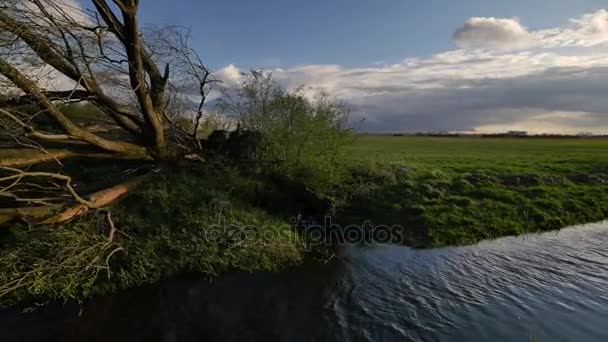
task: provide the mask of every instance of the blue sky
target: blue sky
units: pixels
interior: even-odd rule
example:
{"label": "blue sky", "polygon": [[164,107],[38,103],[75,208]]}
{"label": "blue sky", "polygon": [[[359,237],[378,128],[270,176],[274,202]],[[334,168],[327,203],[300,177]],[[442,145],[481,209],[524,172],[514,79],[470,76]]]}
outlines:
{"label": "blue sky", "polygon": [[373,0],[297,0],[269,0],[257,1],[245,0],[207,1],[193,0],[151,1],[141,1],[141,15],[143,23],[179,24],[193,28],[193,44],[201,51],[211,66],[216,68],[231,63],[247,67],[286,67],[305,64],[338,64],[346,66],[364,66],[380,61],[396,63],[408,57],[423,57],[446,50],[453,46],[451,36],[454,30],[470,17],[518,17],[532,29],[561,26],[570,18],[594,11],[607,3],[600,0]]}
{"label": "blue sky", "polygon": [[[310,95],[322,90],[348,103],[354,123],[364,120],[361,130],[372,132],[409,132],[432,131],[498,132],[509,130],[524,130],[536,133],[569,133],[590,132],[608,134],[608,3],[603,0],[334,0],[197,1],[193,0],[141,0],[140,5],[141,24],[180,25],[192,28],[192,44],[225,87],[238,86],[243,80],[242,72],[254,68],[262,68],[272,72],[275,79],[289,89],[301,86]],[[85,4],[89,0],[60,0]]]}

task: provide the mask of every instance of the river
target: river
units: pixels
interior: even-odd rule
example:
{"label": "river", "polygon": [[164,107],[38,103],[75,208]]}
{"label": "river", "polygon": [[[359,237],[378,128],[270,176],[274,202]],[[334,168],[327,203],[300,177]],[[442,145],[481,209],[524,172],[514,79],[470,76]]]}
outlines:
{"label": "river", "polygon": [[0,341],[8,341],[259,341],[283,340],[288,341],[405,341],[409,340],[426,341],[608,341],[608,222],[571,228],[543,234],[503,238],[470,246],[423,250],[384,245],[343,247],[335,258],[322,265],[308,265],[276,274],[233,274],[213,283],[193,278],[172,279],[153,286],[130,290],[118,295],[97,299],[85,305],[47,306],[30,313],[0,312]]}

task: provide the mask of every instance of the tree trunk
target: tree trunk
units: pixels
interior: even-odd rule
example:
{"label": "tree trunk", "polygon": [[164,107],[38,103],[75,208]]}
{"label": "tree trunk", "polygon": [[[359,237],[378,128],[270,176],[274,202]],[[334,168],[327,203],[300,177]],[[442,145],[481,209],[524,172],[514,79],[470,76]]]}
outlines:
{"label": "tree trunk", "polygon": [[1,151],[2,159],[0,159],[0,167],[7,167],[20,168],[40,164],[58,161],[70,158],[85,158],[104,159],[127,160],[153,160],[149,155],[139,155],[102,153],[94,152],[79,152],[68,149],[47,149],[43,151],[35,149],[2,149]]}

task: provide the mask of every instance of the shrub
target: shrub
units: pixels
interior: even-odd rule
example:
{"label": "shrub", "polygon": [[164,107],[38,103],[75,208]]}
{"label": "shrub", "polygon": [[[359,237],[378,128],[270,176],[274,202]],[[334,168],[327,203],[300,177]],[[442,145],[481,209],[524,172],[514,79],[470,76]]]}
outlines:
{"label": "shrub", "polygon": [[260,132],[262,137],[261,159],[273,161],[271,169],[276,172],[302,184],[310,191],[321,198],[338,200],[338,190],[348,175],[347,156],[344,147],[352,142],[352,134],[348,126],[348,111],[344,104],[322,92],[313,97],[306,96],[302,87],[292,91],[288,91],[275,82],[269,73],[253,71],[245,77],[245,80],[235,94],[225,93],[219,106],[223,112],[235,118],[241,128]]}

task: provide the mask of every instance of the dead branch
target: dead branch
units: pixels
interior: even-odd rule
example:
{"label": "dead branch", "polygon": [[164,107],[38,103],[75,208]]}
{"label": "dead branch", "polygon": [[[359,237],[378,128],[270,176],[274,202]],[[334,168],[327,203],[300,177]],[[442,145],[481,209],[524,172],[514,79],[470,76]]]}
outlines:
{"label": "dead branch", "polygon": [[[131,183],[111,188],[85,198],[78,195],[72,186],[70,175],[30,171],[19,168],[76,157],[153,160],[160,161],[170,158],[170,147],[180,146],[188,150],[201,148],[196,134],[203,118],[203,108],[212,83],[216,81],[197,53],[188,46],[189,33],[178,33],[179,39],[155,39],[140,29],[138,13],[139,0],[90,0],[95,8],[89,12],[73,8],[67,10],[55,0],[29,0],[28,5],[23,5],[20,1],[4,2],[0,10],[0,85],[4,88],[0,97],[0,156],[0,186],[3,203],[9,201],[15,208],[0,209],[0,224],[23,218],[32,222],[58,223],[66,221],[87,211],[105,206],[129,191]],[[184,103],[188,90],[174,85],[187,80],[199,94],[201,100],[193,118],[194,128],[167,129],[172,126],[179,127],[176,119],[182,113],[173,113],[174,107],[167,106],[172,101]],[[67,105],[83,101],[99,108],[93,113],[121,130],[120,134],[101,127],[79,125],[80,113],[71,113]],[[59,188],[40,190],[35,187],[43,179],[63,184]],[[61,89],[51,86],[55,78],[61,81]],[[67,196],[73,200],[71,204],[59,203]]]}
{"label": "dead branch", "polygon": [[114,240],[115,234],[117,230],[111,216],[111,211],[107,211],[106,216],[107,221],[110,228],[110,230],[108,234],[108,242],[113,242]]}
{"label": "dead branch", "polygon": [[142,156],[148,153],[144,147],[139,146],[130,143],[105,139],[80,128],[69,119],[45,96],[43,91],[32,81],[2,58],[0,58],[0,73],[10,80],[18,87],[38,100],[41,107],[46,110],[47,115],[59,125],[65,133],[74,139],[80,140],[110,152],[128,153],[137,154]]}
{"label": "dead branch", "polygon": [[32,126],[25,123],[16,116],[4,109],[0,108],[0,114],[8,118],[24,130],[26,135],[32,137],[44,140],[69,140],[72,138],[66,134],[51,134],[47,133],[39,132]]}
{"label": "dead branch", "polygon": [[[73,102],[89,100],[93,100],[94,98],[88,91],[82,90],[70,90],[68,91],[45,91],[44,95],[52,101],[58,101]],[[33,105],[37,104],[37,100],[31,95],[27,94],[25,95],[10,97],[0,100],[0,108],[11,107],[15,107],[29,105]]]}
{"label": "dead branch", "polygon": [[2,149],[0,153],[2,154],[2,159],[0,159],[0,167],[11,167],[18,168],[25,167],[37,164],[41,164],[71,158],[90,158],[102,160],[117,160],[142,159],[137,156],[127,155],[120,155],[96,152],[80,152],[76,150],[68,149],[48,149],[44,152],[39,150],[22,148],[20,149]]}
{"label": "dead branch", "polygon": [[72,178],[68,176],[56,173],[44,172],[29,172],[23,171],[19,169],[10,167],[0,167],[0,170],[4,170],[13,173],[8,176],[0,177],[0,183],[8,181],[12,181],[19,180],[26,178],[44,177],[59,180],[65,181],[65,187],[74,200],[81,204],[91,208],[94,204],[79,196],[75,190],[72,185]]}
{"label": "dead branch", "polygon": [[93,193],[84,200],[75,205],[67,207],[61,204],[56,204],[38,207],[12,208],[0,209],[0,226],[15,221],[25,221],[31,224],[51,224],[62,223],[81,215],[93,209],[105,207],[109,205],[123,196],[151,177],[151,174],[145,174],[131,179],[121,184]]}
{"label": "dead branch", "polygon": [[[201,147],[197,135],[202,119],[205,114],[204,108],[208,95],[212,90],[214,84],[219,82],[205,65],[199,54],[189,46],[190,30],[176,26],[158,28],[150,27],[146,33],[147,42],[155,48],[156,54],[167,60],[172,66],[173,73],[170,84],[167,88],[167,107],[172,109],[167,115],[167,119],[173,126],[179,126],[179,129],[187,134],[200,151]],[[173,119],[177,117],[192,117],[192,125],[186,133],[186,127],[182,127]],[[183,94],[196,95],[199,99],[196,109],[193,108],[189,98]]]}

